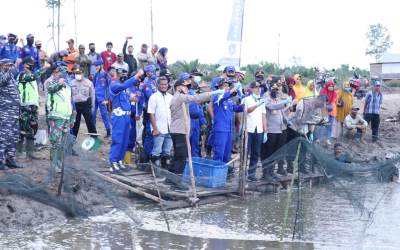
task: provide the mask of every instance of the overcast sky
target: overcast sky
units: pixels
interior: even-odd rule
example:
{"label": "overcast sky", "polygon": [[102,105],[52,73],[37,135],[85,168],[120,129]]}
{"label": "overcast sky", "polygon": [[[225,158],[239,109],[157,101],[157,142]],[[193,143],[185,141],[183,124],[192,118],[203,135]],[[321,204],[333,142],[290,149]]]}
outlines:
{"label": "overcast sky", "polygon": [[[242,64],[255,63],[262,61],[277,62],[278,54],[278,34],[280,34],[280,63],[290,65],[292,56],[301,58],[301,64],[306,66],[335,67],[344,64],[366,68],[373,59],[364,55],[367,44],[366,35],[369,24],[380,22],[389,29],[394,44],[389,52],[400,53],[400,20],[399,5],[396,0],[363,1],[341,0],[281,0],[277,1],[255,0],[245,0],[245,10],[242,51]],[[158,45],[169,49],[169,61],[198,59],[205,63],[217,63],[224,53],[233,0],[153,0],[154,40]],[[120,52],[126,36],[134,36],[132,42],[137,53],[142,42],[150,44],[150,0],[76,0],[77,14],[77,41],[86,45],[90,42],[95,42],[98,51],[104,50],[106,41],[112,41],[116,52]],[[45,0],[15,0],[11,1],[2,1],[2,21],[0,32],[4,34],[11,32],[24,37],[29,33],[34,34],[36,38],[42,40],[44,48],[53,51],[52,43],[48,42],[51,37],[51,29],[47,27],[51,19],[51,11],[45,7]],[[64,0],[61,15],[62,24],[60,48],[66,48],[66,39],[75,38],[73,7],[73,0]]]}

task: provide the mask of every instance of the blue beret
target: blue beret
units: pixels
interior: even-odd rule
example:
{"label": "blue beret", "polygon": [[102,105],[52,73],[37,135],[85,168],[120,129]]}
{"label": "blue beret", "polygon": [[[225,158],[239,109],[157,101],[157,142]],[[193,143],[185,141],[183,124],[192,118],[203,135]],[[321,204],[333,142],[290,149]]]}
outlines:
{"label": "blue beret", "polygon": [[179,79],[184,81],[189,79],[191,77],[189,73],[185,72],[183,72],[179,75]]}
{"label": "blue beret", "polygon": [[31,34],[28,34],[26,37],[26,39],[33,38],[35,37]]}
{"label": "blue beret", "polygon": [[2,58],[4,59],[0,59],[0,64],[11,64],[14,62],[12,60],[7,58]]}
{"label": "blue beret", "polygon": [[156,67],[153,65],[148,65],[144,67],[144,71],[156,71]]}
{"label": "blue beret", "polygon": [[235,72],[236,71],[234,66],[226,66],[223,71],[224,73],[229,72]]}
{"label": "blue beret", "polygon": [[7,35],[9,38],[13,38],[16,39],[18,37],[14,34],[10,33]]}

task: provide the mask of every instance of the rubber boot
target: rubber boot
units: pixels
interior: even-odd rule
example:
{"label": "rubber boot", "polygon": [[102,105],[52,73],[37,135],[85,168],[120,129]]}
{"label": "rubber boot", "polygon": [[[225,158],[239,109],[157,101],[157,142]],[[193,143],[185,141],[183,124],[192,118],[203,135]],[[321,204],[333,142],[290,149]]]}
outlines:
{"label": "rubber boot", "polygon": [[34,146],[34,140],[27,140],[26,142],[26,146],[27,158],[30,158],[34,160],[41,160],[44,158],[40,156],[36,154],[35,155]]}

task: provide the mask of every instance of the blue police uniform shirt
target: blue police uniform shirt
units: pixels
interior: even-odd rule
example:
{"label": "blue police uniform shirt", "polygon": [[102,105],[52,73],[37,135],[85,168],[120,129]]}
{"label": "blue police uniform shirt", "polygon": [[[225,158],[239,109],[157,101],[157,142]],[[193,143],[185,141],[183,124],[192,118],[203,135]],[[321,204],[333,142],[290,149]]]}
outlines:
{"label": "blue police uniform shirt", "polygon": [[[139,101],[142,97],[141,92],[138,87],[134,86],[130,87],[126,90],[128,94],[128,95],[135,94],[136,94]],[[135,102],[131,102],[131,112],[136,114],[137,112],[138,114],[137,110],[138,104],[137,106]]]}
{"label": "blue police uniform shirt", "polygon": [[139,101],[138,106],[138,115],[141,115],[143,110],[143,107],[147,107],[148,102],[151,95],[157,92],[158,87],[156,81],[148,78],[146,78],[142,87],[141,90],[143,98]]}
{"label": "blue police uniform shirt", "polygon": [[[24,57],[31,56],[33,59],[35,64],[34,69],[35,70],[37,70],[41,68],[39,54],[37,49],[33,46],[25,45],[19,52],[19,58],[23,59]],[[23,66],[21,63],[20,66],[19,70],[21,71],[23,70]]]}
{"label": "blue police uniform shirt", "polygon": [[231,132],[232,130],[233,113],[236,112],[243,112],[243,106],[236,103],[229,99],[232,96],[230,92],[226,92],[223,96],[219,101],[220,96],[218,95],[213,97],[212,99],[214,116],[214,125],[213,127],[215,132]]}
{"label": "blue police uniform shirt", "polygon": [[11,43],[11,44],[7,42],[7,44],[6,42],[2,48],[1,47],[0,54],[0,59],[2,59],[6,58],[12,60],[15,64],[16,59],[18,58],[18,54],[17,47],[14,43]]}
{"label": "blue police uniform shirt", "polygon": [[134,78],[136,77],[131,77],[123,83],[122,84],[119,80],[113,81],[110,87],[110,98],[112,102],[112,109],[120,108],[124,111],[130,111],[131,109],[131,105],[129,100],[129,96],[125,90],[130,87],[131,87],[139,82]]}
{"label": "blue police uniform shirt", "polygon": [[95,94],[96,100],[100,102],[104,101],[109,100],[109,90],[111,82],[111,78],[109,74],[106,72],[99,72],[94,75],[93,82],[95,89]]}

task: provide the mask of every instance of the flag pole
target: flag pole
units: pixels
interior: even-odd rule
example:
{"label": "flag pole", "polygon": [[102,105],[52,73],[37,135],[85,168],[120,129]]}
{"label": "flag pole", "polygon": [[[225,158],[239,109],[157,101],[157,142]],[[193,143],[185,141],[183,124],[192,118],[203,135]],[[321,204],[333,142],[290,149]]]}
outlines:
{"label": "flag pole", "polygon": [[153,30],[153,4],[152,6],[153,1],[151,0],[150,1],[150,10],[151,26],[151,44],[153,47],[154,43]]}
{"label": "flag pole", "polygon": [[242,50],[242,45],[243,29],[244,16],[245,6],[245,0],[243,0],[243,8],[242,15],[241,30],[240,42],[239,51],[239,69],[241,66],[241,58],[242,52],[241,54]]}

